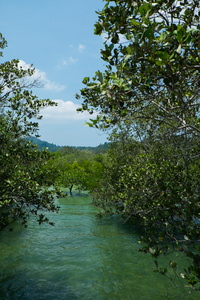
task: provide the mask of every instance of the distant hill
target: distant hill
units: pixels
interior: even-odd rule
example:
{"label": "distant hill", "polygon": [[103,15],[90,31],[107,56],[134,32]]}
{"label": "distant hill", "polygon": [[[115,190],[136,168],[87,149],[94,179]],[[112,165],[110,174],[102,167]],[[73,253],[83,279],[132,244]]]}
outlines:
{"label": "distant hill", "polygon": [[[35,137],[30,137],[29,140],[33,142],[35,144],[37,144],[40,150],[44,150],[46,147],[51,152],[55,152],[65,147],[61,146],[59,146],[52,143],[49,143],[45,141],[43,141]],[[101,153],[102,153],[106,152],[109,147],[109,143],[105,142],[104,144],[100,144],[100,145],[95,147],[85,146],[76,147],[74,146],[69,148],[75,148],[79,150],[89,150],[96,154]]]}
{"label": "distant hill", "polygon": [[40,150],[44,150],[45,148],[49,148],[47,149],[51,152],[54,152],[58,151],[61,147],[62,146],[58,146],[52,143],[49,143],[45,141],[43,141],[35,137],[30,137],[29,140],[33,142],[35,144],[37,144]]}

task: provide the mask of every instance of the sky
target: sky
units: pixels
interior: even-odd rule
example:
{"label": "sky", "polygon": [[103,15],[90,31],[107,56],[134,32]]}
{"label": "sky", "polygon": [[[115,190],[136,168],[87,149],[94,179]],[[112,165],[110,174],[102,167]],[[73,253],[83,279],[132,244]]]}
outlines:
{"label": "sky", "polygon": [[39,129],[40,139],[61,146],[96,146],[107,141],[107,135],[99,130],[83,125],[92,116],[86,113],[77,113],[76,109],[81,106],[81,100],[76,100],[75,95],[83,86],[82,81],[84,77],[88,76],[91,78],[97,70],[104,70],[105,66],[100,57],[100,50],[103,46],[104,41],[102,37],[94,35],[94,24],[98,19],[98,15],[94,12],[101,10],[106,2],[100,0],[11,0],[0,0],[0,8],[1,14],[0,23],[1,29],[0,31],[7,41],[8,45],[3,52],[3,58],[0,58],[2,63],[14,59],[19,59],[22,66],[26,67],[32,63],[35,68],[35,76],[41,80],[44,85],[40,88],[34,89],[34,93],[41,99],[49,99],[57,102],[58,106],[53,108],[51,107],[47,108],[42,111],[43,119],[39,121],[40,131]]}

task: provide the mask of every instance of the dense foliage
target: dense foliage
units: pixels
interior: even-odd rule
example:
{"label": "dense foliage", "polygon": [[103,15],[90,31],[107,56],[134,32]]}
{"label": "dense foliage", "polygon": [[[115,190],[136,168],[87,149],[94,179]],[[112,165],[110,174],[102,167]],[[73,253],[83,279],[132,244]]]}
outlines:
{"label": "dense foliage", "polygon": [[[45,176],[43,167],[48,159],[49,155],[46,151],[40,151],[30,142],[25,141],[28,136],[35,134],[37,135],[38,126],[37,119],[42,119],[39,113],[41,108],[50,105],[55,105],[50,100],[38,99],[32,92],[30,88],[37,85],[37,81],[30,80],[35,71],[33,67],[25,69],[21,67],[18,60],[12,60],[0,64],[0,167],[0,230],[19,218],[26,227],[27,218],[31,214],[36,215],[39,223],[48,222],[48,218],[45,217],[43,210],[50,211],[58,211],[54,204],[55,189],[49,190],[49,188],[54,182]],[[6,41],[0,33],[0,48],[3,49],[6,45]]]}
{"label": "dense foliage", "polygon": [[80,150],[76,148],[67,146],[60,149],[60,150],[51,155],[51,157],[48,161],[47,165],[45,167],[47,173],[48,171],[48,176],[51,177],[53,176],[57,183],[59,185],[63,187],[68,188],[71,196],[74,194],[72,192],[74,187],[80,191],[83,190],[92,191],[98,187],[99,181],[104,167],[105,155],[101,153],[97,154],[94,153],[95,150],[92,151],[88,150]]}
{"label": "dense foliage", "polygon": [[199,174],[200,168],[199,145],[200,123],[199,114],[200,70],[200,19],[199,0],[169,1],[157,0],[153,1],[105,0],[106,4],[99,14],[99,19],[95,26],[95,34],[99,35],[103,33],[105,38],[105,48],[101,50],[102,59],[107,63],[105,72],[97,71],[93,79],[86,77],[83,81],[85,87],[80,91],[83,101],[82,110],[88,110],[91,114],[94,110],[98,112],[97,118],[91,121],[88,125],[103,128],[113,128],[113,133],[111,137],[114,145],[109,149],[107,167],[104,172],[101,186],[94,197],[95,203],[110,213],[121,213],[126,219],[137,220],[143,227],[144,233],[140,240],[146,242],[142,249],[145,252],[149,251],[154,257],[158,272],[166,276],[169,268],[160,268],[158,264],[158,258],[163,254],[175,253],[181,251],[189,260],[189,267],[177,266],[175,259],[170,261],[169,265],[174,274],[175,284],[185,285],[186,281],[193,290],[200,291],[200,205]]}

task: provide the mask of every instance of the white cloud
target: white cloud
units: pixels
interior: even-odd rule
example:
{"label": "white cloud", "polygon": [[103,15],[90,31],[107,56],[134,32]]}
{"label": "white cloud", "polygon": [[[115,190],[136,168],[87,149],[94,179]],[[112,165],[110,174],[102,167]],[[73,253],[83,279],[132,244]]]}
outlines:
{"label": "white cloud", "polygon": [[72,64],[76,63],[76,62],[79,60],[72,57],[69,57],[68,60],[69,63]]}
{"label": "white cloud", "polygon": [[83,112],[83,113],[75,111],[81,106],[70,101],[56,100],[51,100],[58,103],[58,106],[51,107],[47,107],[41,110],[41,114],[43,115],[43,119],[45,120],[49,119],[59,121],[61,121],[66,120],[64,121],[73,120],[82,120],[86,121],[92,118],[96,117],[96,114],[91,115],[87,112]]}
{"label": "white cloud", "polygon": [[61,63],[59,64],[57,68],[60,69],[63,67],[68,66],[71,64],[74,64],[78,62],[78,59],[74,58],[71,56],[67,59],[63,59]]}
{"label": "white cloud", "polygon": [[82,44],[80,44],[79,43],[78,50],[81,54],[86,48],[86,46]]}
{"label": "white cloud", "polygon": [[[34,74],[30,77],[30,81],[32,82],[35,81],[40,84],[43,88],[49,90],[53,90],[59,92],[65,89],[67,87],[58,83],[53,82],[48,79],[46,73],[42,71],[38,70],[40,69],[35,68],[35,70]],[[20,60],[18,65],[24,69],[27,70],[31,66],[22,60]]]}

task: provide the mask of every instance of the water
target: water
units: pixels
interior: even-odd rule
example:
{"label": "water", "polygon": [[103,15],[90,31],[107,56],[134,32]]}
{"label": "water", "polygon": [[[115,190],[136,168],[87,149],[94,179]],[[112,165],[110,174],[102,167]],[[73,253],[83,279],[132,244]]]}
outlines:
{"label": "water", "polygon": [[30,219],[27,230],[16,223],[13,232],[4,231],[0,233],[0,300],[18,299],[23,300],[35,299],[54,300],[74,300],[78,299],[85,300],[109,300],[113,299],[118,300],[135,299],[139,300],[190,299],[199,299],[200,294],[193,294],[185,298],[181,297],[183,291],[172,288],[170,282],[160,275],[152,271],[154,264],[151,257],[138,251],[138,244],[139,234],[137,229],[122,223],[119,217],[106,218],[100,219],[96,218],[97,209],[90,205],[90,197],[68,197],[64,199],[57,199],[61,208],[59,214],[50,214],[55,224],[54,228],[48,225],[38,225]]}

